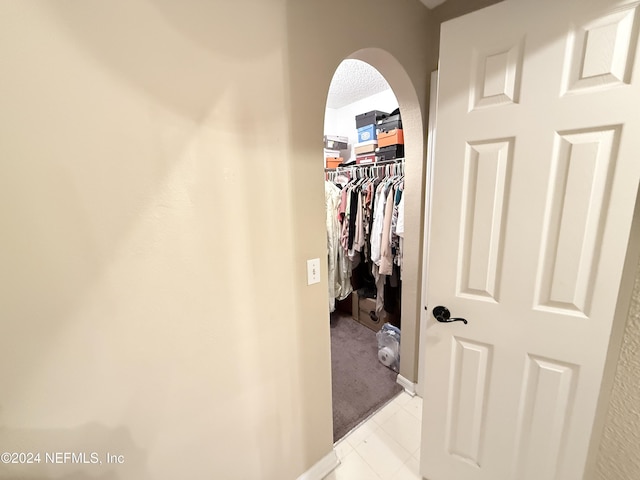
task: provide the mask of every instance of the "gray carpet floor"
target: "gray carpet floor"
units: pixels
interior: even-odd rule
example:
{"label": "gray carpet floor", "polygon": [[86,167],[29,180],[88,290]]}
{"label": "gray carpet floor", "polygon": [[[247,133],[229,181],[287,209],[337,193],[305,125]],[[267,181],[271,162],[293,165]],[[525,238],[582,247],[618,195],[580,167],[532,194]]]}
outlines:
{"label": "gray carpet floor", "polygon": [[331,315],[332,392],[333,400],[333,424],[334,442],[340,439],[372,413],[400,392],[403,388],[396,383],[397,373],[381,364],[377,357],[377,342],[375,332],[355,321],[348,315],[338,312]]}

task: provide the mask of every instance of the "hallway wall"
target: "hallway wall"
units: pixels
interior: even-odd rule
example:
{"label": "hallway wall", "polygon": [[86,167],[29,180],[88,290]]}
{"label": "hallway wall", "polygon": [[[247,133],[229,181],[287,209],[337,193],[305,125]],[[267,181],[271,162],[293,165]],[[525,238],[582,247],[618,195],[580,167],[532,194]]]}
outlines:
{"label": "hallway wall", "polygon": [[[426,103],[429,58],[429,12],[416,0],[367,0],[312,2],[291,0],[208,2],[193,0],[86,1],[0,0],[0,105],[0,222],[3,232],[0,253],[0,353],[0,442],[7,451],[29,450],[110,453],[124,456],[124,464],[0,465],[0,477],[127,480],[191,478],[295,479],[331,450],[331,399],[326,275],[318,285],[306,286],[306,258],[325,258],[321,141],[326,95],[335,67],[351,53],[374,45],[390,52],[405,68],[423,107]],[[391,17],[404,28],[392,35],[380,36]]]}
{"label": "hallway wall", "polygon": [[593,477],[599,480],[625,480],[640,477],[640,288],[640,264],[638,264],[630,309],[625,327],[620,355],[618,359],[601,442],[598,452],[596,467],[596,472]]}

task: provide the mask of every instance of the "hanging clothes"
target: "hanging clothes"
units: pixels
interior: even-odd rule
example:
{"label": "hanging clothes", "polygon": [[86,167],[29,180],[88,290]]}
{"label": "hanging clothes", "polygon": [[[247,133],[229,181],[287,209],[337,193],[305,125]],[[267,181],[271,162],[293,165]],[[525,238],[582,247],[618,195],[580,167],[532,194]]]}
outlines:
{"label": "hanging clothes", "polygon": [[341,196],[341,190],[334,184],[325,180],[325,195],[326,217],[327,240],[328,260],[328,280],[329,308],[332,313],[335,309],[335,300],[342,300],[348,296],[352,290],[350,280],[350,273],[351,267],[342,250],[340,243],[340,233],[339,212]]}
{"label": "hanging clothes", "polygon": [[386,194],[384,193],[386,182],[382,182],[378,186],[375,193],[375,204],[373,218],[373,223],[371,235],[371,259],[374,264],[379,265],[382,245],[382,234],[384,223],[384,214],[385,210]]}
{"label": "hanging clothes", "polygon": [[395,262],[400,268],[400,277],[402,280],[403,266],[403,258],[402,253],[404,249],[404,236],[405,232],[404,227],[404,210],[405,198],[404,194],[403,194],[398,205],[397,212],[397,221],[395,231],[395,233],[398,238],[398,247],[399,251]]}
{"label": "hanging clothes", "polygon": [[393,255],[391,245],[391,229],[394,205],[395,192],[393,188],[390,188],[386,199],[381,240],[380,269],[380,274],[385,275],[392,275]]}
{"label": "hanging clothes", "polygon": [[[349,264],[355,277],[350,280],[356,289],[365,284],[374,288],[373,295],[376,299],[376,314],[384,320],[386,314],[385,309],[391,309],[398,305],[399,299],[388,295],[398,295],[402,261],[404,226],[404,205],[403,200],[404,178],[402,169],[395,165],[346,168],[351,179],[347,182],[333,187],[341,191],[332,190],[332,199],[339,202],[338,206],[333,205],[336,223],[332,225],[333,243],[329,251],[337,247]],[[344,284],[335,271],[330,268],[335,289],[329,293],[338,297],[339,286]],[[371,281],[359,277],[363,275],[368,275]],[[334,253],[333,260],[336,265],[338,256]]]}

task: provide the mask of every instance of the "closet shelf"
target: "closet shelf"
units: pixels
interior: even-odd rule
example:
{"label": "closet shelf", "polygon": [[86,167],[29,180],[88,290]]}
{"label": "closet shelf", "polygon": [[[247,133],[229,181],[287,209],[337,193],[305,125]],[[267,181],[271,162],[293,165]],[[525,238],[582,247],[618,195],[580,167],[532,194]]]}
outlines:
{"label": "closet shelf", "polygon": [[405,158],[396,158],[396,159],[380,161],[370,163],[362,164],[356,164],[345,166],[341,166],[334,168],[324,168],[325,172],[336,171],[347,171],[352,169],[361,168],[373,167],[394,164],[400,163],[404,163]]}

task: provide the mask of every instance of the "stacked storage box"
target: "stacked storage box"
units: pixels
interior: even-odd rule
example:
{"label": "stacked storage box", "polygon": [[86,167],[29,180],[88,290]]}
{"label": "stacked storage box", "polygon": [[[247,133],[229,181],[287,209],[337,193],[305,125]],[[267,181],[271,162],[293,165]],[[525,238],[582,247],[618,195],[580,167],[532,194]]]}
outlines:
{"label": "stacked storage box", "polygon": [[377,131],[378,147],[376,150],[376,157],[378,161],[391,160],[404,157],[404,141],[401,116],[398,108],[390,115],[378,121],[376,127]]}
{"label": "stacked storage box", "polygon": [[325,168],[335,168],[343,162],[343,156],[340,151],[348,149],[348,137],[332,135],[325,135],[323,140],[324,146]]}
{"label": "stacked storage box", "polygon": [[358,133],[358,142],[355,146],[356,164],[373,163],[375,160],[375,152],[378,145],[377,133],[378,135],[377,123],[388,116],[389,114],[385,112],[375,110],[355,116],[356,126]]}

